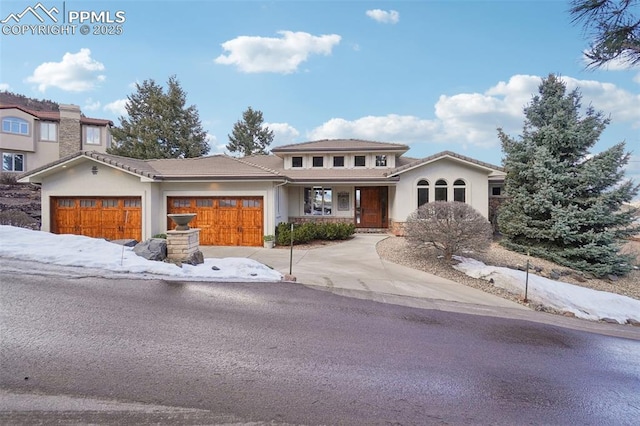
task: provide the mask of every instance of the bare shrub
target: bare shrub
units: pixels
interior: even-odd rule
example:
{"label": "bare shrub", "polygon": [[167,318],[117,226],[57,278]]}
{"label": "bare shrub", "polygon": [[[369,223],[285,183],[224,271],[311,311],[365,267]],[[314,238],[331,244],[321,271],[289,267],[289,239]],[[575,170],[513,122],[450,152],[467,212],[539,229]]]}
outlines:
{"label": "bare shrub", "polygon": [[16,185],[17,183],[17,175],[13,173],[9,173],[3,172],[4,173],[0,173],[0,184],[9,185]]}
{"label": "bare shrub", "polygon": [[26,213],[22,211],[18,210],[8,210],[4,211],[0,211],[0,225],[6,225],[30,229],[37,230],[39,227],[38,221],[30,216]]}
{"label": "bare shrub", "polygon": [[484,251],[489,247],[492,240],[492,227],[488,220],[468,204],[460,202],[451,202],[437,201],[422,205],[408,217],[405,226],[405,234],[408,242],[415,247],[434,247],[443,253],[445,260],[450,261],[453,255],[467,250],[472,251]]}

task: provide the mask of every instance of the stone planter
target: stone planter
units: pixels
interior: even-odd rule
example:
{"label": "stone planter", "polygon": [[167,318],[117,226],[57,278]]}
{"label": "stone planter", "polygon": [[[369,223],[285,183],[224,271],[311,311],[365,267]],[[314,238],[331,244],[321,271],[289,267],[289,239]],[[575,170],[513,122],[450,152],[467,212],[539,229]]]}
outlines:
{"label": "stone planter", "polygon": [[193,213],[186,213],[184,214],[170,214],[166,215],[176,224],[175,230],[180,231],[185,231],[190,229],[189,224],[197,214]]}

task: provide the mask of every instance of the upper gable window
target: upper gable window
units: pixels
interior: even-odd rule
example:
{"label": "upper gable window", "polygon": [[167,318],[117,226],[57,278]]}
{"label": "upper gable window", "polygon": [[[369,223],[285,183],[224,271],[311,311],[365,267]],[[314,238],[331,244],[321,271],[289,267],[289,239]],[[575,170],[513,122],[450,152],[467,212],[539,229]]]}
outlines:
{"label": "upper gable window", "polygon": [[365,167],[366,163],[366,157],[363,155],[358,155],[354,156],[354,166],[357,167]]}
{"label": "upper gable window", "polygon": [[333,159],[333,167],[344,167],[345,163],[344,162],[344,156],[334,156]]}
{"label": "upper gable window", "polygon": [[323,167],[323,159],[325,159],[321,156],[314,156],[312,159],[312,163],[313,167]]}
{"label": "upper gable window", "polygon": [[98,127],[90,126],[85,127],[86,137],[85,143],[87,144],[96,145],[100,145],[100,130],[102,130]]}
{"label": "upper gable window", "polygon": [[11,133],[21,135],[29,135],[29,123],[25,120],[15,117],[7,117],[2,119],[2,131],[6,133]]}
{"label": "upper gable window", "polygon": [[417,195],[418,207],[419,207],[429,202],[429,183],[426,179],[421,179],[417,184]]}
{"label": "upper gable window", "polygon": [[303,165],[303,158],[300,156],[295,156],[293,157],[292,158],[292,168],[301,168]]}
{"label": "upper gable window", "polygon": [[52,122],[40,122],[40,140],[47,141],[53,141],[53,142],[57,141],[57,127],[56,123]]}
{"label": "upper gable window", "polygon": [[436,181],[435,186],[435,201],[447,201],[447,183],[445,180],[441,179]]}
{"label": "upper gable window", "polygon": [[387,156],[385,155],[376,155],[376,158],[375,163],[376,167],[386,167],[387,165]]}
{"label": "upper gable window", "polygon": [[466,185],[463,179],[457,179],[454,183],[454,201],[463,202],[467,201],[466,200]]}

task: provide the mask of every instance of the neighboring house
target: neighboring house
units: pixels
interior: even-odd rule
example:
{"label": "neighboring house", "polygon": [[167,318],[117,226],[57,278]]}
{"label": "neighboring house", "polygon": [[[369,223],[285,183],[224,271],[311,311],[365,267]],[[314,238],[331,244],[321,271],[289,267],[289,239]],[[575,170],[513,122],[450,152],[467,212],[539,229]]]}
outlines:
{"label": "neighboring house", "polygon": [[273,154],[237,158],[221,155],[188,159],[139,160],[93,152],[79,152],[24,174],[19,181],[42,184],[42,230],[51,232],[79,234],[110,239],[131,238],[142,240],[170,229],[169,213],[197,213],[192,226],[201,229],[200,240],[202,245],[238,245],[261,246],[263,235],[273,234],[278,223],[316,221],[353,223],[362,231],[391,231],[399,234],[408,215],[423,203],[437,200],[460,201],[471,205],[486,217],[490,218],[489,198],[500,194],[505,173],[502,168],[447,151],[421,159],[403,157],[409,147],[405,145],[349,139],[315,141],[272,148]]}
{"label": "neighboring house", "polygon": [[111,142],[110,128],[114,125],[110,120],[97,119],[84,117],[78,106],[60,104],[58,111],[36,111],[17,105],[0,105],[0,149],[2,157],[2,172],[15,173],[22,173],[30,171],[57,160],[83,150],[91,150],[105,153]]}

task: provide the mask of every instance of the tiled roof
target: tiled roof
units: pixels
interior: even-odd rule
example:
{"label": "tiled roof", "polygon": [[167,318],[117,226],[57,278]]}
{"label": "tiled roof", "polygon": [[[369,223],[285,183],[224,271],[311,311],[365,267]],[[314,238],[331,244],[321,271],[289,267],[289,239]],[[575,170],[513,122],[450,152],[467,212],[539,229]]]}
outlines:
{"label": "tiled roof", "polygon": [[506,170],[499,166],[484,162],[449,151],[442,151],[442,152],[420,159],[401,165],[390,172],[388,176],[395,176],[408,170],[436,160],[444,157],[448,157],[460,160],[464,162],[470,163],[482,168],[493,171],[503,172]]}
{"label": "tiled roof", "polygon": [[[19,105],[0,105],[0,109],[17,109],[33,116],[41,120],[54,121],[60,121],[60,115],[59,111],[37,111],[29,109]],[[103,119],[92,118],[81,116],[80,119],[81,123],[86,124],[93,125],[104,126],[108,125],[113,126],[113,122],[111,120]]]}
{"label": "tiled roof", "polygon": [[313,152],[336,152],[349,151],[353,152],[366,151],[376,151],[380,152],[384,151],[405,152],[410,148],[406,145],[400,144],[350,139],[333,139],[331,140],[322,140],[293,144],[275,147],[270,150],[274,153]]}

